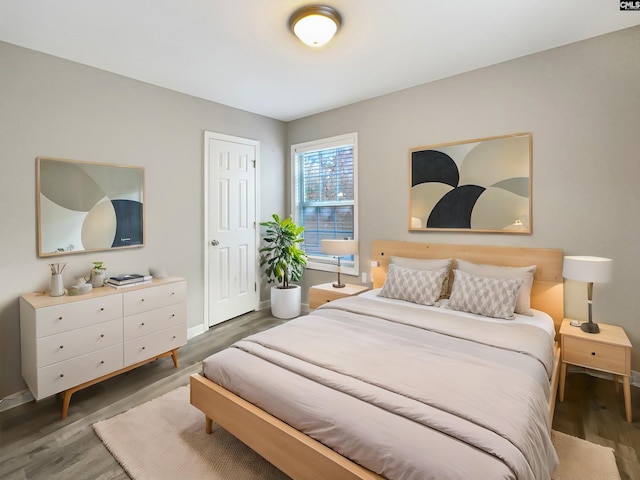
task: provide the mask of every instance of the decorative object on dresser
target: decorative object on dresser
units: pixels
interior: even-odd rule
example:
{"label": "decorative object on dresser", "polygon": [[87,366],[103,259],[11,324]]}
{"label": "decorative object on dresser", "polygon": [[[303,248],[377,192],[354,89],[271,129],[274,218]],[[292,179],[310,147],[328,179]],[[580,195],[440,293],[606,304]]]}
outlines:
{"label": "decorative object on dresser", "polygon": [[98,288],[104,286],[106,274],[106,267],[104,266],[104,262],[100,261],[92,262],[92,266],[90,274],[91,283],[94,288]]}
{"label": "decorative object on dresser", "polygon": [[588,256],[565,256],[563,263],[563,277],[569,279],[587,282],[588,322],[581,325],[581,329],[585,332],[594,334],[599,333],[599,329],[598,324],[592,322],[592,305],[593,283],[606,283],[611,281],[612,273],[612,260],[607,258]]}
{"label": "decorative object on dresser", "polygon": [[56,297],[64,295],[64,286],[62,277],[62,273],[67,263],[54,263],[49,265],[51,272],[49,295],[53,297]]}
{"label": "decorative object on dresser", "polygon": [[340,260],[342,256],[351,256],[358,253],[358,242],[355,240],[343,239],[345,240],[335,239],[321,239],[321,248],[323,253],[333,256],[337,258],[337,282],[333,284],[333,287],[338,288],[344,288],[345,284],[341,282],[341,267]]}
{"label": "decorative object on dresser", "polygon": [[106,281],[105,285],[118,289],[119,288],[131,287],[134,286],[149,283],[151,283],[153,277],[151,275],[129,274],[124,274],[120,275],[111,277]]}
{"label": "decorative object on dresser", "polygon": [[278,318],[287,319],[299,316],[301,311],[301,289],[299,285],[294,285],[289,282],[301,280],[306,264],[306,255],[299,245],[305,240],[302,236],[305,227],[297,225],[291,217],[281,219],[277,214],[273,214],[271,221],[260,223],[266,230],[263,239],[264,246],[259,249],[260,257],[260,265],[264,270],[268,283],[280,283],[271,288],[271,310],[273,315]]}
{"label": "decorative object on dresser", "polygon": [[313,286],[309,289],[309,308],[312,310],[317,308],[325,303],[327,303],[337,299],[357,295],[366,291],[370,288],[362,285],[345,284],[341,289],[337,290],[331,282]]}
{"label": "decorative object on dresser", "polygon": [[560,330],[561,344],[561,355],[562,359],[559,386],[559,400],[563,402],[568,363],[571,364],[612,374],[618,390],[620,380],[623,385],[626,418],[628,422],[632,421],[631,395],[630,390],[631,358],[631,351],[632,345],[623,328],[618,326],[604,324],[600,324],[600,334],[596,336],[591,335],[580,328],[572,327],[570,319],[564,319]]}
{"label": "decorative object on dresser", "polygon": [[171,356],[176,367],[178,363],[177,349],[186,343],[187,329],[186,300],[186,280],[177,277],[157,280],[145,285],[135,285],[123,292],[113,289],[97,289],[81,297],[68,296],[53,298],[37,293],[21,295],[20,303],[22,374],[36,401],[57,393],[64,392],[62,418],[66,418],[71,396],[77,391],[159,358]]}

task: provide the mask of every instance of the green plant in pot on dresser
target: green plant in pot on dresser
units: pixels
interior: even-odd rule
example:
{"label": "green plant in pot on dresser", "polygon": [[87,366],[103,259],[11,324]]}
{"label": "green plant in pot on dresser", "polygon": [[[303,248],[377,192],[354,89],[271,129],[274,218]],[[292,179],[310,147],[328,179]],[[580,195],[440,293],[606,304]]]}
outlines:
{"label": "green plant in pot on dresser", "polygon": [[301,311],[301,286],[290,283],[301,279],[307,262],[305,253],[300,245],[304,240],[302,236],[305,228],[296,224],[291,217],[282,219],[276,214],[272,214],[272,221],[262,222],[260,225],[266,228],[262,246],[259,250],[260,254],[260,264],[263,268],[269,284],[274,283],[278,284],[271,287],[271,310],[274,317],[286,319],[299,316]]}

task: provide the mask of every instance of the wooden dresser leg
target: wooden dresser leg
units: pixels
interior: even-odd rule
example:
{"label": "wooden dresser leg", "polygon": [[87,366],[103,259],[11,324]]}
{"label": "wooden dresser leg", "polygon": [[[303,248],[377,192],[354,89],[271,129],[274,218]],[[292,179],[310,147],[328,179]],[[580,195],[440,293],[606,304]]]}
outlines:
{"label": "wooden dresser leg", "polygon": [[173,349],[171,352],[171,354],[175,368],[178,368],[178,351],[177,349]]}
{"label": "wooden dresser leg", "polygon": [[69,389],[65,391],[64,390],[63,400],[62,415],[62,419],[65,419],[67,416],[71,397],[74,392],[73,389]]}

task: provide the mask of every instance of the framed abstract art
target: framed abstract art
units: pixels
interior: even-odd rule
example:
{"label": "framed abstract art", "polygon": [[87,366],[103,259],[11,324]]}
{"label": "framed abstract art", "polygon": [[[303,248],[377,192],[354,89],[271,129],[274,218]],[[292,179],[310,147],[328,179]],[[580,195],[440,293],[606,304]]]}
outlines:
{"label": "framed abstract art", "polygon": [[410,191],[409,231],[451,231],[532,234],[532,136],[529,132],[507,135],[409,149]]}
{"label": "framed abstract art", "polygon": [[37,157],[37,201],[38,255],[42,257],[121,248],[142,247],[144,243],[144,168],[110,164],[75,161],[44,157]]}

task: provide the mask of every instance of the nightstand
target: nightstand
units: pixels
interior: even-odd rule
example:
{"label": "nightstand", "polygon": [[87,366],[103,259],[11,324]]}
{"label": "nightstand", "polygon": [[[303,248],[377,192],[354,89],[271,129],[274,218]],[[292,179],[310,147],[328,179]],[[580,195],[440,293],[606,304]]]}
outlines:
{"label": "nightstand", "polygon": [[361,285],[347,284],[342,288],[335,288],[332,283],[327,283],[314,286],[309,289],[309,306],[310,310],[316,309],[323,304],[340,298],[354,296],[369,290],[369,287]]}
{"label": "nightstand", "polygon": [[570,319],[564,319],[559,332],[561,339],[561,355],[562,361],[561,366],[559,392],[559,400],[563,402],[567,368],[568,364],[575,365],[613,374],[616,385],[618,391],[618,380],[622,380],[623,386],[626,416],[628,422],[632,422],[632,414],[630,389],[631,351],[632,346],[622,327],[599,323],[600,334],[592,334],[584,332],[578,327],[570,326]]}

